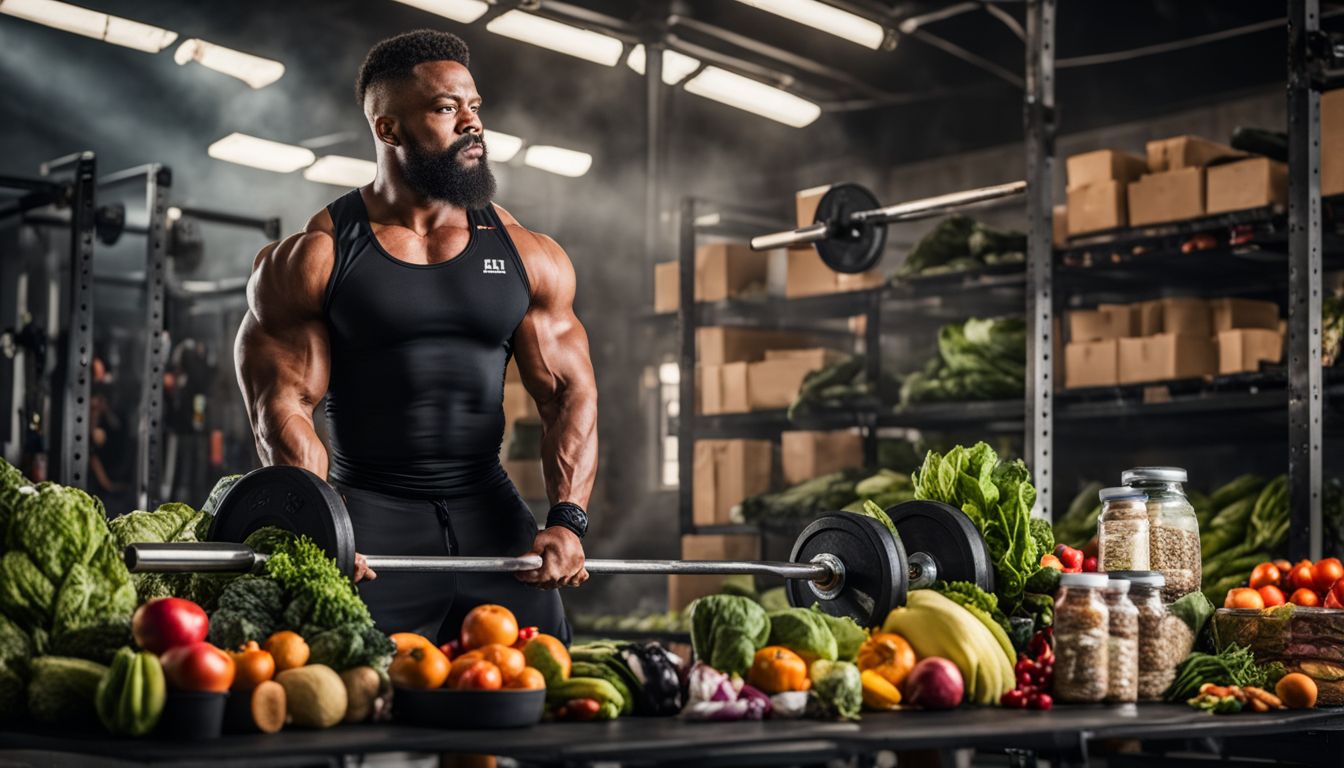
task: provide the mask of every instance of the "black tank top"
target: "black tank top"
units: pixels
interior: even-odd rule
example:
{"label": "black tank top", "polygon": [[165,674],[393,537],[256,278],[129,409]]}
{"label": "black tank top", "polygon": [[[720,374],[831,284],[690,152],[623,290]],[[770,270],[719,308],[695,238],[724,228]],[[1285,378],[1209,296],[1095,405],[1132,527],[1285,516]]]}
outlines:
{"label": "black tank top", "polygon": [[530,287],[519,256],[493,205],[468,213],[470,240],[463,252],[449,261],[422,266],[398,260],[382,248],[372,230],[359,188],[327,206],[334,223],[336,247],[335,262],[323,302],[330,338],[331,373],[325,408],[329,426],[330,480],[355,487],[409,497],[452,497],[480,491],[507,480],[498,458],[504,430],[503,385],[514,333],[530,304]]}

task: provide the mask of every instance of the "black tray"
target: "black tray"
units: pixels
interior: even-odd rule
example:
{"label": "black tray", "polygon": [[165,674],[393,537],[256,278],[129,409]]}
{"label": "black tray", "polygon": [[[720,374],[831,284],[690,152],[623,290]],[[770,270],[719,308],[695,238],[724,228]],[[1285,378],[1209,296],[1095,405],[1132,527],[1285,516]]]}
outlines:
{"label": "black tray", "polygon": [[440,728],[471,729],[520,728],[540,723],[544,710],[546,690],[542,689],[528,690],[488,690],[420,689],[396,688],[393,698],[393,717],[398,721],[413,725]]}

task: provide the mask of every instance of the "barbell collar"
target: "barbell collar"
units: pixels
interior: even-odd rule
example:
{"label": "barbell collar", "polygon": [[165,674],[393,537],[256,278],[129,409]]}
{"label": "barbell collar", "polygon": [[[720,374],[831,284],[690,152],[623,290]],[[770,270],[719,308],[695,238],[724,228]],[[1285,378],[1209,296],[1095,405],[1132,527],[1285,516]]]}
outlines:
{"label": "barbell collar", "polygon": [[1026,181],[1016,181],[1003,184],[920,199],[871,210],[854,212],[850,217],[851,221],[878,224],[915,220],[944,214],[961,207],[1017,195],[1024,194],[1027,188]]}
{"label": "barbell collar", "polygon": [[827,223],[819,222],[790,231],[780,232],[753,237],[750,242],[751,249],[757,251],[771,250],[809,244],[825,240],[829,235]]}

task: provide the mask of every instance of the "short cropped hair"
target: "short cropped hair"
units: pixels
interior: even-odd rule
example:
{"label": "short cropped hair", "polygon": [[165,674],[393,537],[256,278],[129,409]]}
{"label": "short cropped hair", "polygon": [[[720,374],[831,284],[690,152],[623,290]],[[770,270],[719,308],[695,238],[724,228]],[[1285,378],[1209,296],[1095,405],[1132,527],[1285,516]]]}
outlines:
{"label": "short cropped hair", "polygon": [[410,77],[415,66],[424,62],[445,60],[458,62],[465,67],[469,67],[469,48],[461,38],[452,33],[427,29],[420,29],[385,39],[373,46],[362,63],[356,81],[355,93],[358,103],[362,108],[368,89],[379,82],[402,80]]}

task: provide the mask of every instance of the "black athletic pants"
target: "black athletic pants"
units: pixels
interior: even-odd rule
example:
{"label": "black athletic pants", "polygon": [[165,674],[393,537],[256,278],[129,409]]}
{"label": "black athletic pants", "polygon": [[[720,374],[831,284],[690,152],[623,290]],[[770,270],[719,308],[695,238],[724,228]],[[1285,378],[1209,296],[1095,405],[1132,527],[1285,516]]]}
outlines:
{"label": "black athletic pants", "polygon": [[[491,489],[470,495],[438,499],[404,498],[337,484],[336,488],[346,499],[358,553],[364,554],[458,556],[518,556],[530,551],[537,529],[536,519],[511,482],[507,480]],[[441,644],[457,637],[465,614],[478,605],[489,603],[502,604],[514,612],[521,627],[532,626],[569,644],[570,632],[558,590],[542,590],[519,582],[513,573],[446,573],[381,571],[375,580],[362,582],[357,586],[379,629],[389,634],[403,631],[419,633]]]}

